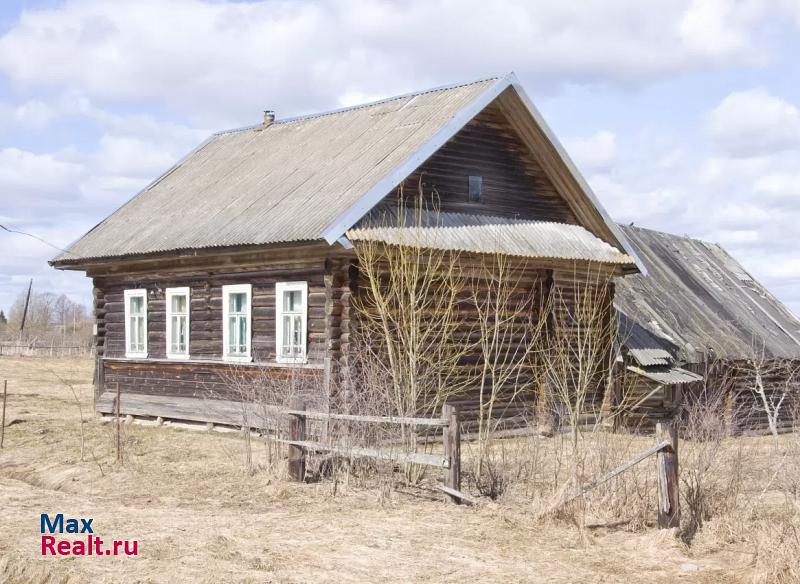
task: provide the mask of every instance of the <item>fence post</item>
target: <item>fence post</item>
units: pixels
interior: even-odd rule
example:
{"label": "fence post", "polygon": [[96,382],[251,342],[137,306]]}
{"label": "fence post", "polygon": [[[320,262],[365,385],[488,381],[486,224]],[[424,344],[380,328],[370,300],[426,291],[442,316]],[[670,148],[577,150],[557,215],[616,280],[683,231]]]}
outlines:
{"label": "fence post", "polygon": [[116,385],[115,414],[115,439],[116,459],[117,463],[122,463],[121,436],[120,401],[120,385],[118,381]]}
{"label": "fence post", "polygon": [[445,457],[449,464],[445,480],[445,486],[458,491],[461,489],[460,448],[460,406],[455,404],[445,403],[443,406],[443,418],[449,423],[445,428],[443,437],[444,443],[444,451]]}
{"label": "fence post", "polygon": [[657,453],[658,483],[658,527],[664,529],[678,527],[680,523],[678,450],[678,438],[676,425],[672,419],[656,421],[656,442],[669,441],[671,445],[664,448]]}
{"label": "fence post", "polygon": [[0,448],[3,448],[4,437],[5,423],[6,406],[7,398],[7,380],[4,380],[3,398],[2,413],[2,420],[0,423]]}
{"label": "fence post", "polygon": [[[288,466],[290,478],[300,482],[304,481],[306,468],[305,451],[302,446],[290,444],[288,451]],[[294,413],[290,415],[290,441],[306,441],[306,416]],[[304,401],[298,398],[292,401],[291,409],[298,411],[305,411],[306,407]]]}

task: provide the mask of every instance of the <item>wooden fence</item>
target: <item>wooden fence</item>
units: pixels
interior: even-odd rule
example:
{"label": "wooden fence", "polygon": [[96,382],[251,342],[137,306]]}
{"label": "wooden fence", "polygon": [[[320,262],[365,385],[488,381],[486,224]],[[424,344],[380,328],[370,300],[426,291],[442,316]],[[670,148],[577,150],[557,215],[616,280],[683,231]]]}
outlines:
{"label": "wooden fence", "polygon": [[[327,413],[308,411],[302,401],[296,401],[286,413],[291,417],[290,432],[290,439],[281,441],[289,445],[288,467],[290,476],[293,480],[301,481],[305,480],[306,464],[306,455],[307,451],[331,452],[348,456],[371,458],[416,464],[438,468],[445,470],[445,480],[440,489],[456,502],[472,502],[469,497],[460,492],[461,486],[461,423],[459,406],[452,404],[444,404],[441,418],[388,417]],[[417,427],[442,428],[443,455],[410,452],[402,452],[386,449],[338,446],[307,440],[307,420],[331,421],[336,420],[364,423],[389,424],[397,424]]]}
{"label": "wooden fence", "polygon": [[[307,451],[331,452],[351,456],[373,458],[431,466],[446,470],[444,485],[439,488],[454,501],[473,503],[472,499],[461,492],[461,424],[459,407],[452,404],[444,404],[441,418],[382,417],[314,412],[306,410],[303,402],[297,402],[286,413],[291,417],[290,439],[281,441],[289,445],[288,468],[292,480],[301,481],[305,480]],[[442,427],[443,455],[403,452],[381,449],[336,446],[307,440],[307,420],[340,420],[364,423],[387,423],[415,426]],[[680,515],[678,473],[678,438],[676,426],[671,418],[656,421],[656,445],[640,453],[624,464],[586,484],[564,500],[562,504],[583,495],[654,455],[657,459],[658,508],[657,524],[659,528],[679,527]]]}
{"label": "wooden fence", "polygon": [[50,341],[43,341],[39,340],[27,342],[13,341],[0,341],[0,356],[35,356],[39,357],[46,356],[54,357],[71,356],[90,356],[94,354],[94,347],[90,341],[84,344],[70,342],[56,341],[55,339]]}
{"label": "wooden fence", "polygon": [[[374,416],[307,411],[304,401],[296,401],[289,407],[266,405],[267,412],[250,411],[243,419],[255,420],[262,416],[274,421],[283,416],[289,416],[289,439],[276,439],[288,446],[288,465],[290,477],[298,482],[306,479],[306,453],[311,452],[328,452],[356,458],[360,457],[416,464],[442,469],[445,473],[444,484],[436,487],[456,502],[475,503],[473,499],[461,492],[461,431],[462,423],[460,406],[448,403],[444,405],[441,417],[433,418]],[[404,452],[388,448],[372,448],[338,445],[310,440],[307,425],[308,420],[323,422],[344,421],[367,424],[394,424],[442,430],[442,454],[431,454],[416,452]],[[678,434],[674,419],[661,419],[655,423],[656,437],[655,444],[609,472],[586,483],[559,501],[556,505],[562,505],[589,492],[652,456],[657,456],[658,512],[657,522],[660,528],[678,527],[680,520],[678,477]],[[214,403],[224,403],[228,409],[214,422],[209,422],[208,414],[191,410],[197,406],[174,404],[181,400],[196,401],[187,398],[129,395],[123,414],[171,419],[202,421],[209,427],[216,423],[232,426],[240,426],[244,432],[248,426],[242,424],[242,403],[209,400]],[[100,411],[114,414],[118,425],[120,417],[120,393],[105,392],[98,402]]]}

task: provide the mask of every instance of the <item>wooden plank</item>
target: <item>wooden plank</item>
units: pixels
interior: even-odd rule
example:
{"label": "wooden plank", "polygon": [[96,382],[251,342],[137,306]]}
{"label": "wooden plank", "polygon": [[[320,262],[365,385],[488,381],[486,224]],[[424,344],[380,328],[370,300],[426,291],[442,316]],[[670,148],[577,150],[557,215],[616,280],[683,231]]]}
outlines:
{"label": "wooden plank", "polygon": [[460,491],[451,488],[444,485],[438,485],[438,484],[434,486],[438,490],[446,494],[452,498],[457,499],[469,505],[476,505],[477,501],[473,498]]}
{"label": "wooden plank", "polygon": [[[246,404],[242,402],[196,398],[163,396],[144,394],[126,394],[126,399],[121,404],[121,411],[123,415],[158,417],[165,419],[202,422],[210,422],[233,426],[241,426],[244,419],[248,419],[257,427],[261,423],[275,418],[270,412],[274,409],[258,404]],[[102,413],[114,413],[114,402],[113,393],[105,391],[97,402],[97,410]],[[246,414],[243,408],[247,407]]]}
{"label": "wooden plank", "polygon": [[303,482],[305,479],[306,465],[305,449],[297,445],[306,441],[306,418],[302,413],[305,409],[305,404],[301,398],[295,398],[292,403],[293,410],[299,413],[291,414],[290,427],[290,431],[291,443],[288,450],[288,461],[289,475],[294,481]]}
{"label": "wooden plank", "polygon": [[663,449],[669,447],[671,443],[668,441],[661,441],[652,447],[640,453],[629,461],[619,466],[591,482],[577,492],[566,498],[563,502],[567,502],[591,490],[608,481],[641,462],[650,456],[657,453]]}
{"label": "wooden plank", "polygon": [[121,440],[120,431],[121,433],[120,418],[120,387],[119,383],[116,383],[115,412],[115,440],[116,460],[118,464],[122,462]]}
{"label": "wooden plank", "polygon": [[332,452],[354,457],[358,457],[373,458],[398,462],[405,462],[430,466],[441,468],[448,468],[447,460],[443,456],[437,455],[418,453],[400,452],[395,451],[358,447],[350,447],[322,444],[317,442],[285,440],[279,439],[277,442],[298,446],[313,451],[319,451]]}
{"label": "wooden plank", "polygon": [[[445,403],[443,406],[443,419],[447,421],[448,425],[443,434],[444,448],[445,457],[448,464],[448,472],[445,479],[445,486],[455,491],[460,491],[461,487],[460,442],[460,412],[459,405],[451,403]],[[454,498],[454,502],[460,502],[458,498]]]}
{"label": "wooden plank", "polygon": [[[384,423],[439,427],[447,426],[448,422],[444,419],[432,418],[394,417],[371,416],[359,415],[341,414],[318,412],[302,412],[303,415],[310,419],[325,420],[337,420],[352,421],[370,423]],[[296,415],[302,413],[295,410],[288,410],[284,413],[291,415]]]}

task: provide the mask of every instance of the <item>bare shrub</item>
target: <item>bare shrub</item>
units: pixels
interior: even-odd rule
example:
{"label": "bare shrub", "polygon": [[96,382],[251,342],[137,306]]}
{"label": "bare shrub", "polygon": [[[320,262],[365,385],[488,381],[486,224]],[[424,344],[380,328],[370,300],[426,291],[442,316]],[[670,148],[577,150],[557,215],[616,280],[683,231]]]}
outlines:
{"label": "bare shrub", "polygon": [[49,373],[58,380],[61,384],[69,389],[71,393],[79,415],[80,455],[80,461],[83,462],[85,454],[85,439],[84,426],[85,422],[80,397],[75,385],[71,383],[53,370],[48,368]]}
{"label": "bare shrub", "polygon": [[503,426],[507,408],[534,400],[536,379],[533,364],[547,320],[541,306],[542,284],[537,273],[530,270],[524,261],[496,252],[483,255],[472,269],[468,285],[469,292],[465,305],[469,314],[475,314],[475,350],[477,364],[473,372],[478,400],[476,443],[476,453],[471,459],[474,463],[470,470],[475,486],[481,494],[496,500],[507,489],[510,478],[504,440],[498,443],[496,438],[497,430]]}
{"label": "bare shrub", "polygon": [[775,446],[777,449],[779,432],[791,422],[792,402],[797,402],[797,395],[800,391],[800,359],[778,358],[767,353],[764,343],[753,348],[747,357],[737,365],[737,374],[755,398],[752,413],[766,418],[767,426],[773,437]]}
{"label": "bare shrub", "polygon": [[[423,247],[428,222],[437,215],[436,206],[428,204],[420,183],[414,207],[408,210],[402,188],[398,196],[397,223],[393,228],[400,239],[398,245],[387,245],[378,238],[360,237],[355,243],[361,283],[353,302],[358,320],[357,335],[358,365],[370,378],[371,385],[359,387],[359,391],[376,392],[390,415],[406,417],[437,415],[443,403],[458,393],[467,383],[462,370],[462,359],[470,350],[461,329],[464,322],[459,313],[459,301],[465,293],[466,281],[461,269],[459,253]],[[413,426],[399,425],[400,439],[408,452],[419,451],[419,435]],[[406,465],[406,478],[412,483],[423,477],[424,469],[414,465]]]}
{"label": "bare shrub", "polygon": [[729,433],[726,418],[726,393],[724,387],[705,384],[699,392],[687,396],[681,412],[679,428],[679,434],[683,438],[680,449],[680,481],[682,517],[682,532],[685,540],[690,541],[696,532],[714,516],[728,512],[736,506],[742,485],[742,473],[743,453],[738,442],[727,439]]}
{"label": "bare shrub", "polygon": [[[281,476],[285,471],[283,462],[286,455],[286,446],[279,441],[289,439],[288,417],[280,413],[298,400],[303,400],[308,410],[325,412],[328,408],[327,397],[323,389],[322,375],[319,371],[300,367],[276,368],[268,365],[256,366],[243,366],[231,365],[224,375],[227,390],[232,395],[240,410],[243,464],[250,474],[258,470],[266,470]],[[263,462],[259,464],[254,463],[253,443],[254,433],[263,444]],[[320,437],[324,434],[324,425],[314,421],[310,426],[310,433]],[[219,396],[209,391],[208,399],[215,399]]]}

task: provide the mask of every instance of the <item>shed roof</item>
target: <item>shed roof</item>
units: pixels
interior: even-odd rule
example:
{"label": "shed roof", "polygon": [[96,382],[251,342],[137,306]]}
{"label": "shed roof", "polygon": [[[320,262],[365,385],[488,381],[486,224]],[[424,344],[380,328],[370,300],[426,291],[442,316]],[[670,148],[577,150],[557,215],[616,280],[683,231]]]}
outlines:
{"label": "shed roof", "polygon": [[620,231],[600,205],[514,77],[510,75],[414,93],[326,113],[274,121],[270,124],[217,133],[52,261],[57,267],[85,264],[90,260],[208,248],[318,240],[334,243],[363,216],[488,105],[495,101],[512,113],[515,125],[549,170],[559,175],[565,196],[584,227],[607,242],[634,255]]}
{"label": "shed roof", "polygon": [[478,253],[500,253],[518,257],[537,258],[548,258],[592,261],[623,266],[635,266],[635,260],[594,235],[581,226],[551,222],[512,220],[485,216],[454,213],[443,213],[437,216],[439,225],[357,227],[347,232],[347,237],[354,241],[377,241],[392,245],[403,245],[423,248]]}
{"label": "shed roof", "polygon": [[670,342],[678,347],[680,357],[689,362],[700,362],[705,354],[731,359],[743,358],[763,350],[767,355],[775,357],[800,357],[800,320],[719,245],[694,239],[631,226],[621,226],[647,268],[648,276],[636,275],[619,279],[617,285],[616,304],[626,318],[647,331],[651,336],[640,332],[632,335],[639,348],[664,349],[664,341]]}
{"label": "shed roof", "polygon": [[663,385],[673,385],[678,384],[691,383],[703,380],[703,376],[678,367],[665,367],[644,369],[633,366],[627,366],[628,370]]}

